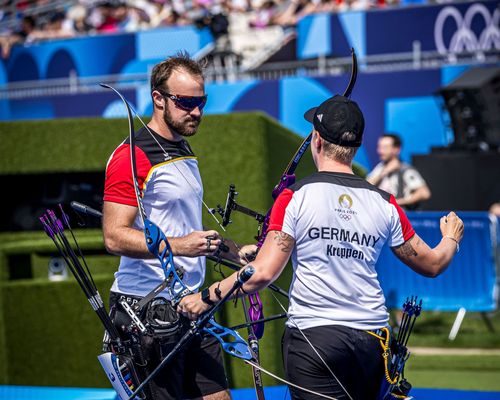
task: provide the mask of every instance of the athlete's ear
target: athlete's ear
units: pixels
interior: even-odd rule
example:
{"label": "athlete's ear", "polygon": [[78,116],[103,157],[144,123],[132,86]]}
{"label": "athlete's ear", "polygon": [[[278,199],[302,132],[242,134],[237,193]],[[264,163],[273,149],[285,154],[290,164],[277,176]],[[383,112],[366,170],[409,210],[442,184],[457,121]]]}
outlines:
{"label": "athlete's ear", "polygon": [[153,102],[155,107],[159,109],[164,109],[166,100],[165,98],[159,91],[155,90],[152,92],[152,96]]}
{"label": "athlete's ear", "polygon": [[322,140],[319,134],[316,130],[313,129],[313,133],[312,137],[311,146],[313,147],[319,152],[322,146]]}

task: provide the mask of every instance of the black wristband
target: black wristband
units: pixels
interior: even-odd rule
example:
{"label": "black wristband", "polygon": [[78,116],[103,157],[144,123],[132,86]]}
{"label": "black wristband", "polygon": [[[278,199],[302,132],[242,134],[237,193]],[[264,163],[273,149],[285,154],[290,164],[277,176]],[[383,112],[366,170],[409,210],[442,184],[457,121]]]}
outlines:
{"label": "black wristband", "polygon": [[201,293],[201,300],[205,303],[211,306],[215,305],[215,304],[210,298],[210,294],[209,287],[205,288],[204,288]]}
{"label": "black wristband", "polygon": [[249,293],[244,290],[242,285],[240,288],[240,289],[245,295],[249,295]]}
{"label": "black wristband", "polygon": [[220,301],[222,298],[222,294],[220,288],[221,282],[220,280],[217,286],[214,290],[216,296]]}

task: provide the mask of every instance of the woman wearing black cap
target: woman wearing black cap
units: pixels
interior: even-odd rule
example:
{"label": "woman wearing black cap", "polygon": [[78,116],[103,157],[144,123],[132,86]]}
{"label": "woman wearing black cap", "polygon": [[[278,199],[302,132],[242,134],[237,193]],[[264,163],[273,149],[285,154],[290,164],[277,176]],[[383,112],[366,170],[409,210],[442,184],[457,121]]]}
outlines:
{"label": "woman wearing black cap", "polygon": [[[294,274],[290,289],[290,301],[283,343],[284,362],[287,379],[299,387],[291,387],[292,397],[296,399],[318,399],[317,394],[312,394],[305,389],[336,399],[376,399],[384,371],[384,367],[379,340],[373,334],[388,325],[388,315],[382,290],[374,267],[385,242],[404,263],[420,274],[433,277],[443,272],[453,258],[463,234],[463,223],[453,211],[441,219],[442,240],[432,249],[416,234],[404,212],[392,196],[352,173],[352,161],[362,141],[364,126],[363,114],[357,104],[345,97],[337,95],[307,112],[304,117],[314,125],[311,148],[313,158],[318,171],[284,190],[276,200],[272,210],[267,238],[256,259],[251,263],[256,272],[243,287],[245,293],[252,293],[262,289],[278,278],[291,256]],[[179,306],[179,312],[195,317],[209,308],[197,294],[183,298]],[[234,274],[224,280],[213,284],[210,288],[211,300],[216,301],[215,289],[222,296],[232,287],[236,278]]]}

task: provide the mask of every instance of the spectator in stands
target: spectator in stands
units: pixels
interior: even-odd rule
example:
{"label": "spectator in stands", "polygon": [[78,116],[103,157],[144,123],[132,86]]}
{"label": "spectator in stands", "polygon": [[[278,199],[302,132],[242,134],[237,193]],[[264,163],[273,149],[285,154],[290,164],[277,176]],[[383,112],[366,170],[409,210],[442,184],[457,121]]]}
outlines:
{"label": "spectator in stands", "polygon": [[177,22],[179,15],[173,8],[171,3],[168,1],[163,1],[155,1],[153,2],[155,10],[150,17],[150,27],[154,28],[163,25],[177,25]]}
{"label": "spectator in stands", "polygon": [[[399,0],[193,0],[189,1],[179,0],[77,0],[73,6],[69,9],[67,19],[60,28],[48,28],[52,31],[48,34],[41,33],[36,35],[36,39],[45,39],[67,37],[74,35],[97,32],[101,33],[126,31],[128,32],[165,25],[181,25],[196,24],[199,19],[199,11],[203,10],[220,19],[218,14],[211,11],[217,7],[225,11],[221,15],[228,17],[229,13],[243,13],[251,20],[250,26],[256,28],[278,25],[284,27],[295,26],[302,17],[315,13],[361,9],[399,4]],[[35,15],[38,7],[43,6],[44,10],[51,8],[49,0],[18,1],[14,2],[5,1],[5,7],[0,0],[0,21],[7,21],[20,13]],[[16,43],[21,43],[25,40],[12,33],[8,39],[0,38],[4,56],[9,53],[10,47]],[[53,5],[52,12],[57,8]],[[50,25],[56,24],[55,20]],[[41,15],[38,20],[42,21]]]}
{"label": "spectator in stands", "polygon": [[155,12],[149,6],[149,2],[145,1],[129,3],[122,3],[117,6],[114,11],[115,18],[119,21],[117,26],[119,32],[134,32],[139,30],[148,29],[150,26],[150,13]]}
{"label": "spectator in stands", "polygon": [[10,56],[10,52],[13,45],[23,43],[27,41],[29,37],[35,30],[36,25],[35,20],[32,16],[25,16],[22,21],[21,28],[17,31],[9,35],[4,36],[0,36],[0,43],[2,58],[6,59]]}
{"label": "spectator in stands", "polygon": [[224,3],[218,4],[211,1],[213,0],[194,0],[192,9],[187,14],[188,18],[193,21],[198,28],[208,27],[215,41],[216,51],[226,51],[230,49],[230,45],[228,35],[229,21],[227,15],[229,10]]}
{"label": "spectator in stands", "polygon": [[134,22],[130,24],[130,29],[127,29],[127,31],[139,30],[148,29],[152,27],[152,20],[155,16],[158,10],[154,1],[150,0],[129,0],[127,4],[128,4],[129,8],[129,19]]}
{"label": "spectator in stands", "polygon": [[100,20],[96,26],[98,32],[103,33],[116,32],[118,29],[118,22],[114,13],[114,6],[111,2],[107,2],[98,6],[97,11],[98,16],[99,14]]}
{"label": "spectator in stands", "polygon": [[101,33],[113,33],[127,31],[127,25],[131,22],[129,18],[129,8],[127,4],[122,2],[114,2],[108,1],[99,5],[95,11],[95,15],[94,15],[97,31]]}
{"label": "spectator in stands", "polygon": [[87,21],[88,13],[87,15],[87,10],[82,4],[77,4],[70,8],[66,14],[67,18],[65,22],[67,27],[73,31],[77,35],[81,35],[91,33],[93,30],[91,25]]}
{"label": "spectator in stands", "polygon": [[231,46],[229,38],[229,21],[227,15],[227,10],[221,5],[216,5],[211,7],[209,17],[209,27],[210,31],[216,42],[216,49],[219,51],[225,51],[230,50]]}
{"label": "spectator in stands", "polygon": [[299,20],[308,15],[317,12],[317,2],[311,2],[308,0],[290,0],[292,1],[283,2],[276,10],[275,15],[273,19],[273,23],[284,27],[291,26],[295,26]]}
{"label": "spectator in stands", "polygon": [[273,19],[275,12],[276,5],[274,1],[270,0],[265,0],[255,12],[255,16],[253,20],[250,21],[250,26],[253,28],[263,28],[273,24]]}
{"label": "spectator in stands", "polygon": [[431,198],[431,193],[425,181],[417,170],[410,165],[405,163],[400,160],[400,155],[402,144],[400,137],[394,134],[386,133],[381,136],[378,141],[377,151],[381,161],[369,174],[367,178],[368,182],[386,191],[395,196],[397,203],[402,207],[408,210],[415,210],[420,208],[422,202]]}
{"label": "spectator in stands", "polygon": [[377,0],[336,0],[336,11],[340,12],[352,10],[365,10],[372,7],[374,4],[375,6],[375,1],[379,1]]}
{"label": "spectator in stands", "polygon": [[69,38],[75,36],[75,32],[65,23],[66,19],[65,13],[61,11],[55,11],[49,15],[48,22],[39,30],[35,30],[28,36],[31,41],[57,39]]}
{"label": "spectator in stands", "polygon": [[240,12],[240,13],[249,11],[250,7],[249,0],[227,0],[225,3],[232,13],[233,12]]}
{"label": "spectator in stands", "polygon": [[335,2],[330,0],[319,0],[311,3],[315,4],[315,7],[314,12],[316,13],[320,13],[331,12],[336,11],[335,6]]}

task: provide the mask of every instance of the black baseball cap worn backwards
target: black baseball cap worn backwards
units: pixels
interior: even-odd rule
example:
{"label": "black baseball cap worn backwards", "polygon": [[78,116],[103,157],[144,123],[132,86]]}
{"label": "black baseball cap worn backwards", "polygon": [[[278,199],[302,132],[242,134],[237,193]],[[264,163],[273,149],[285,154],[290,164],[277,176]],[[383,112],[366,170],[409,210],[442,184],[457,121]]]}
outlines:
{"label": "black baseball cap worn backwards", "polygon": [[[304,118],[313,124],[315,129],[321,137],[331,143],[346,147],[361,147],[362,139],[365,124],[363,115],[357,103],[344,96],[336,95],[325,101],[318,106],[310,109],[304,114]],[[342,137],[345,132],[352,132],[355,136],[353,140],[342,140]]]}

